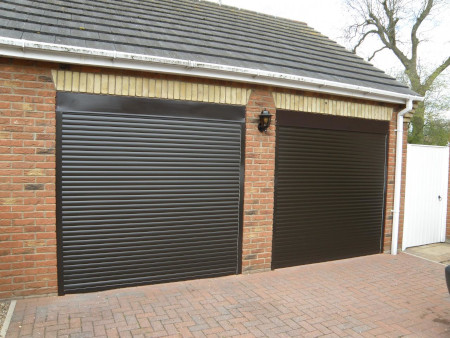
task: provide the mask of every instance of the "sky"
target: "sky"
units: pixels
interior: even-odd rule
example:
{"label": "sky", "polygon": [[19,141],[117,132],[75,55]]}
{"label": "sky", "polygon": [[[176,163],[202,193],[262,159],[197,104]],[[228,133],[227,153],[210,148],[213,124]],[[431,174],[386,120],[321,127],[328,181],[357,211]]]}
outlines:
{"label": "sky", "polygon": [[[343,33],[346,26],[352,23],[352,17],[345,9],[344,4],[344,0],[221,0],[222,4],[255,11],[276,16],[282,17],[304,22],[319,32],[346,47],[350,47],[348,43],[344,38]],[[422,55],[421,60],[430,66],[435,67],[443,61],[450,53],[450,19],[450,0],[442,0],[447,3],[438,13],[434,15],[433,20],[424,24],[423,29],[424,33],[432,30],[431,38],[422,45],[419,50],[419,55]],[[371,62],[378,68],[392,75],[402,69],[401,65],[392,52],[386,50],[378,54]],[[363,46],[365,47],[357,50],[357,54],[366,59],[371,55],[373,51],[379,48],[380,44],[374,39]],[[206,0],[218,3],[220,0]],[[447,73],[450,73],[450,69],[447,69]]]}

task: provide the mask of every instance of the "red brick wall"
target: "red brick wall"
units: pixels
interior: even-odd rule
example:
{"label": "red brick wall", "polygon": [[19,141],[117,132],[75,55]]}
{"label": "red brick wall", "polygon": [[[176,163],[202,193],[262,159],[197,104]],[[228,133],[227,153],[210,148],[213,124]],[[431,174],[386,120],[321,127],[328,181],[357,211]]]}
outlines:
{"label": "red brick wall", "polygon": [[55,92],[49,68],[37,65],[32,62],[14,61],[0,57],[0,244],[0,298],[55,293],[57,289],[55,218]]}
{"label": "red brick wall", "polygon": [[[389,132],[389,136],[387,178],[385,212],[384,235],[384,246],[383,251],[386,253],[390,253],[391,249],[392,229],[393,223],[393,210],[395,178],[395,168],[396,146],[396,134],[397,114],[395,110],[394,111],[393,117],[390,122]],[[401,206],[400,211],[399,222],[398,249],[401,250],[403,234],[404,208],[406,172],[407,141],[408,123],[404,123],[403,142],[402,158],[403,156],[402,168]]]}
{"label": "red brick wall", "polygon": [[[258,89],[252,91],[246,110],[246,134],[245,157],[244,217],[243,228],[243,254],[242,261],[243,272],[265,271],[271,269],[274,192],[275,156],[275,119],[276,110],[271,91]],[[264,133],[259,132],[257,128],[260,113],[265,108],[273,115],[271,127]]]}

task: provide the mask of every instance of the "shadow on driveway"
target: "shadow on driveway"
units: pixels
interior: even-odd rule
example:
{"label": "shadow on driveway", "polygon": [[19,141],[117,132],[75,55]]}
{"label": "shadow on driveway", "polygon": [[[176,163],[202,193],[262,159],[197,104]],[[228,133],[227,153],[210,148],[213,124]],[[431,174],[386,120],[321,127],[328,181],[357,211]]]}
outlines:
{"label": "shadow on driveway", "polygon": [[172,336],[176,337],[203,336],[282,336],[313,337],[326,335],[333,336],[383,336],[394,337],[405,336],[450,337],[450,298],[445,285],[443,266],[405,254],[393,255],[376,255],[277,270],[264,273],[155,285],[60,297],[48,297],[18,300],[7,337],[49,337],[58,336],[81,337],[145,337]]}

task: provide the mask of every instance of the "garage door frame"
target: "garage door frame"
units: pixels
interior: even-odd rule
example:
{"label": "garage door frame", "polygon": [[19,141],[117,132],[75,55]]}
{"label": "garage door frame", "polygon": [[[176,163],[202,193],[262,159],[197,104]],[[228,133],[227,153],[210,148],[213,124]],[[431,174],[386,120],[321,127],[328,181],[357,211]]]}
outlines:
{"label": "garage door frame", "polygon": [[339,131],[356,132],[380,134],[385,135],[384,177],[383,192],[382,213],[380,235],[380,247],[379,252],[383,252],[385,228],[386,208],[388,152],[389,144],[389,121],[370,120],[359,118],[337,116],[333,116],[322,114],[317,114],[279,109],[277,112],[277,129],[276,133],[277,137],[276,146],[275,177],[274,210],[272,269],[280,268],[277,264],[277,258],[279,254],[275,245],[277,238],[277,191],[278,189],[277,180],[279,173],[279,162],[278,157],[280,153],[280,144],[279,140],[280,130],[280,126]]}
{"label": "garage door frame", "polygon": [[173,117],[180,116],[200,118],[210,120],[239,121],[241,130],[240,147],[239,186],[239,198],[237,252],[237,259],[236,274],[242,273],[243,218],[245,157],[245,106],[187,101],[143,98],[89,94],[65,92],[57,92],[56,119],[56,145],[55,149],[56,157],[56,234],[58,289],[58,295],[66,294],[64,288],[63,239],[62,184],[62,141],[63,121],[62,116],[63,112],[102,113],[119,113],[123,112],[137,114],[144,112],[148,109],[153,109],[151,114],[164,116],[165,109],[170,109],[170,114],[165,116]]}

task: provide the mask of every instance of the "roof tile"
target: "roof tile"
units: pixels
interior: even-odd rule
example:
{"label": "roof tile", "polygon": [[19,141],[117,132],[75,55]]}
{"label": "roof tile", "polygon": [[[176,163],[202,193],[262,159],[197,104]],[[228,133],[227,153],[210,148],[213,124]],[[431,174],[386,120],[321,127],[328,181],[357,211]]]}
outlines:
{"label": "roof tile", "polygon": [[203,1],[191,0],[155,0],[149,1],[127,0],[66,0],[1,0],[0,7],[0,36],[94,48],[219,64],[297,75],[408,94],[416,94],[405,86],[357,56],[303,23]]}

